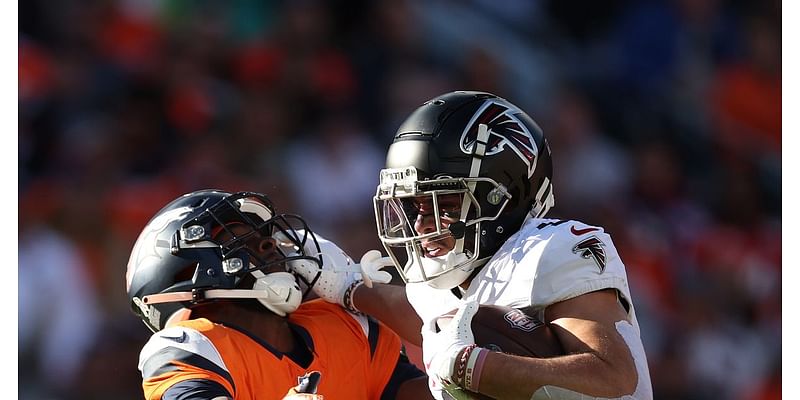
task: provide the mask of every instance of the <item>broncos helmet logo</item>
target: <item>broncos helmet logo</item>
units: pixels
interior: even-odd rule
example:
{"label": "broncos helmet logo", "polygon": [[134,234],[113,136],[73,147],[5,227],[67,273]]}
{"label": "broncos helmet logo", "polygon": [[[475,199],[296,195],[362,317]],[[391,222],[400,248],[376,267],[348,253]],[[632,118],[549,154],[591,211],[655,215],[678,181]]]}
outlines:
{"label": "broncos helmet logo", "polygon": [[601,274],[604,270],[606,265],[606,254],[603,248],[606,245],[596,237],[592,236],[576,244],[572,249],[573,253],[577,254],[586,259],[593,259],[599,267]]}
{"label": "broncos helmet logo", "polygon": [[[170,251],[170,243],[162,240],[158,240],[158,235],[168,227],[171,222],[182,219],[193,210],[189,207],[180,207],[166,212],[153,218],[144,229],[137,240],[132,251],[132,255],[127,266],[126,275],[126,290],[130,290],[131,283],[136,272],[141,266],[155,264],[146,262],[147,258],[161,258]],[[146,246],[153,246],[152,248]]]}
{"label": "broncos helmet logo", "polygon": [[472,154],[478,131],[479,124],[486,124],[490,133],[484,156],[497,154],[508,148],[514,151],[528,167],[528,177],[532,176],[535,168],[535,160],[539,150],[531,133],[524,123],[516,116],[523,112],[516,108],[511,108],[494,100],[487,100],[476,112],[470,120],[461,136],[460,145],[462,151],[467,154]]}

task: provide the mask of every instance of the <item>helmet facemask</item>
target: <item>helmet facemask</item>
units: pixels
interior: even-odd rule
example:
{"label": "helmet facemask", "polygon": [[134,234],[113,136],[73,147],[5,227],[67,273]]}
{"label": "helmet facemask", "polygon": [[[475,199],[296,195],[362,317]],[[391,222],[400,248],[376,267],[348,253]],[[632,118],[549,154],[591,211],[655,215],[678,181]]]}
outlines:
{"label": "helmet facemask", "polygon": [[[464,282],[475,269],[483,264],[487,258],[479,252],[482,232],[481,223],[496,219],[511,198],[502,185],[488,178],[456,178],[444,176],[420,181],[415,167],[395,169],[384,169],[381,173],[381,183],[374,199],[377,224],[381,241],[397,267],[401,277],[408,283],[425,282],[434,287],[442,289],[450,289]],[[497,207],[497,212],[490,215],[483,215],[486,211],[474,194],[478,185],[490,187],[488,191],[491,204]]]}

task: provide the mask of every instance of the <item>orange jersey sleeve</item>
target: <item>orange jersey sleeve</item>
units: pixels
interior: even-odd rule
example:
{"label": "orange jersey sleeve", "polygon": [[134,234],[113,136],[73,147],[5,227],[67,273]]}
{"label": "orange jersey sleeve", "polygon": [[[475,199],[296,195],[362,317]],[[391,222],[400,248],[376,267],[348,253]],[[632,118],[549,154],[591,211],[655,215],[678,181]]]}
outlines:
{"label": "orange jersey sleeve", "polygon": [[140,357],[140,367],[143,377],[143,387],[146,399],[160,400],[165,392],[177,383],[195,379],[202,379],[212,381],[222,385],[234,399],[280,399],[292,387],[297,384],[297,377],[303,374],[305,369],[297,365],[288,358],[272,351],[246,334],[225,326],[213,323],[205,319],[197,319],[183,322],[155,334],[144,348]]}
{"label": "orange jersey sleeve", "polygon": [[153,335],[140,354],[139,368],[142,372],[144,393],[146,399],[161,399],[165,391],[178,382],[197,379],[212,381],[219,384],[232,396],[235,391],[232,377],[218,349],[204,333],[213,329],[214,325],[206,320],[197,320],[161,331]]}

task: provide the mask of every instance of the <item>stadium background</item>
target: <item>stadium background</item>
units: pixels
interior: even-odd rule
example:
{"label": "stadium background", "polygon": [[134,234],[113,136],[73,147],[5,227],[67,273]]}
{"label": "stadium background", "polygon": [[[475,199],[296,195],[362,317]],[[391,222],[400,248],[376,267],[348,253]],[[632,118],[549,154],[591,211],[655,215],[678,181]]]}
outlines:
{"label": "stadium background", "polygon": [[449,90],[466,89],[493,91],[523,108],[542,126],[554,152],[556,207],[550,214],[604,226],[611,233],[627,267],[657,399],[775,399],[781,392],[781,8],[779,1],[663,0],[593,2],[545,0],[398,1],[116,0],[27,0],[19,3],[19,397],[26,399],[141,399],[136,355],[149,335],[147,329],[129,311],[123,290],[127,255],[140,229],[159,207],[181,193],[202,188],[263,191],[283,210],[303,214],[315,230],[339,243],[355,257],[378,245],[370,203],[385,150],[401,119],[424,100]]}

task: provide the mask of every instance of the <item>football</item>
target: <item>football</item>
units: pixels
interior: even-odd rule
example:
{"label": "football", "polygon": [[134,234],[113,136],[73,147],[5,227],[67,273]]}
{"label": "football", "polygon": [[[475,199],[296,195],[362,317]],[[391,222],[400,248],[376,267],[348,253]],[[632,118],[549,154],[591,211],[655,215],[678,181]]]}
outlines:
{"label": "football", "polygon": [[[519,309],[506,306],[490,305],[481,305],[472,320],[471,326],[475,341],[478,346],[495,351],[523,356],[542,358],[552,357],[564,354],[561,345],[551,327],[535,316],[526,313]],[[437,324],[441,330],[451,320],[453,316],[442,316],[437,320]]]}

